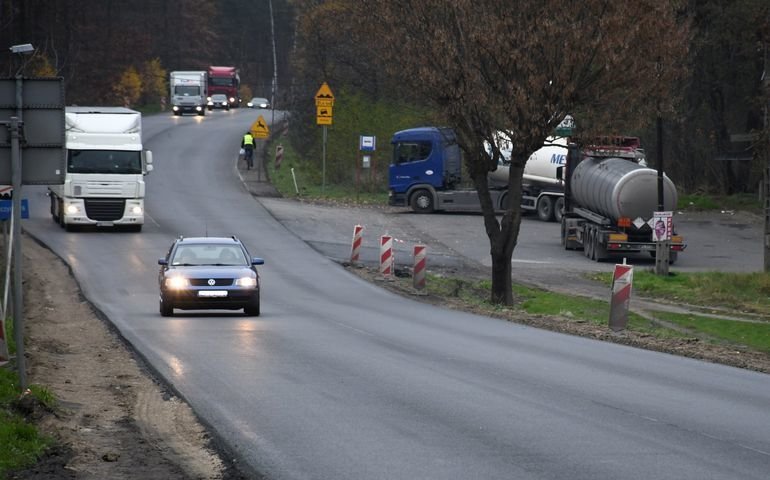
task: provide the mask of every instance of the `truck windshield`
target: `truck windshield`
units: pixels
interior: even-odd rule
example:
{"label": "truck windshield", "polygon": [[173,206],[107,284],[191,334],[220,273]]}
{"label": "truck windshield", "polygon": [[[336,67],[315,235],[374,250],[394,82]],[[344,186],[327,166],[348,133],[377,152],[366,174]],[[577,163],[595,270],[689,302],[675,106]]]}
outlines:
{"label": "truck windshield", "polygon": [[176,86],[174,91],[175,95],[184,96],[200,96],[200,87],[196,86]]}
{"label": "truck windshield", "polygon": [[119,174],[142,174],[141,155],[140,151],[96,150],[68,150],[68,158],[67,171],[70,173],[96,173]]}
{"label": "truck windshield", "polygon": [[394,164],[398,164],[427,159],[431,152],[432,146],[431,141],[412,141],[410,142],[400,142],[394,145],[394,156],[393,160]]}
{"label": "truck windshield", "polygon": [[223,78],[224,77],[210,77],[209,80],[210,85],[215,86],[224,86],[229,87],[235,85],[235,79],[227,77]]}

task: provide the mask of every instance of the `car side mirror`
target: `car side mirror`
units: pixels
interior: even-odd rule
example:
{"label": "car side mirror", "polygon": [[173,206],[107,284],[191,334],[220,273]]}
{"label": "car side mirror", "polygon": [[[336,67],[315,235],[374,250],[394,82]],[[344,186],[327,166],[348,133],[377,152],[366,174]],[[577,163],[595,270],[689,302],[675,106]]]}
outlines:
{"label": "car side mirror", "polygon": [[158,259],[158,264],[162,266],[164,266],[168,265],[168,263],[167,259],[163,258],[159,258],[161,259]]}
{"label": "car side mirror", "polygon": [[251,260],[252,265],[263,265],[264,263],[264,259],[257,257],[253,257]]}

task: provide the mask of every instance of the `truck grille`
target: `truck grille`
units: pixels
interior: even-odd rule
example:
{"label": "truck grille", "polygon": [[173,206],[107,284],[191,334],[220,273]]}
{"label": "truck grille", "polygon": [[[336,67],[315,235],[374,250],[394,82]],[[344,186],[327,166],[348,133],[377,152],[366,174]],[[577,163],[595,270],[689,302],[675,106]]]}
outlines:
{"label": "truck grille", "polygon": [[122,218],[125,210],[125,199],[85,199],[86,214],[91,220],[100,221],[114,221]]}

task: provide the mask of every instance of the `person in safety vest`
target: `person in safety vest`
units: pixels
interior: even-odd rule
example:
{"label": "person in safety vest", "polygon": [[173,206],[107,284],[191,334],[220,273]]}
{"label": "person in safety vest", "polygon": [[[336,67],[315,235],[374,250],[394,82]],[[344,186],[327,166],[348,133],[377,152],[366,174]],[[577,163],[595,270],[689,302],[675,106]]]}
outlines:
{"label": "person in safety vest", "polygon": [[241,147],[244,151],[244,158],[246,161],[247,169],[251,169],[253,166],[253,154],[255,146],[255,142],[254,138],[248,130],[243,136],[241,144]]}

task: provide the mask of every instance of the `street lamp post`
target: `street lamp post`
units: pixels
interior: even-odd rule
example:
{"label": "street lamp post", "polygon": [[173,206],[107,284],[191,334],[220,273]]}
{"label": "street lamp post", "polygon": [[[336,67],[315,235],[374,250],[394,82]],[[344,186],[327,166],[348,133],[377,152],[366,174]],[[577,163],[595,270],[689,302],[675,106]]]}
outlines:
{"label": "street lamp post", "polygon": [[[25,359],[23,309],[21,227],[22,189],[22,167],[20,143],[20,129],[23,124],[22,110],[23,96],[23,80],[22,73],[24,64],[22,63],[15,75],[16,99],[16,116],[11,118],[11,172],[13,193],[12,198],[12,232],[11,236],[13,269],[13,307],[14,335],[16,346],[16,361],[21,391],[27,390],[27,383]],[[21,55],[34,53],[34,47],[28,43],[9,47],[12,53]]]}

